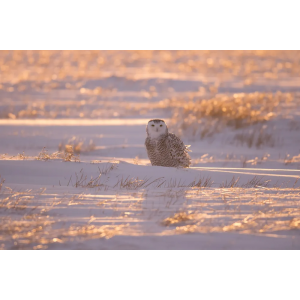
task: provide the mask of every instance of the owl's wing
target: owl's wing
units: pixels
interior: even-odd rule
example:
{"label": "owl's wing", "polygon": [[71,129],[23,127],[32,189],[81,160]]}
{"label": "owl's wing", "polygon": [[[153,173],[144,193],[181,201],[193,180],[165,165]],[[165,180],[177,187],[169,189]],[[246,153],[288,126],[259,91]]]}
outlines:
{"label": "owl's wing", "polygon": [[169,132],[166,142],[171,155],[172,159],[176,159],[180,161],[181,163],[185,163],[190,162],[190,158],[187,152],[190,151],[187,146],[185,146],[181,139],[176,136],[175,134]]}
{"label": "owl's wing", "polygon": [[148,136],[145,140],[145,145],[147,148],[150,143],[150,139]]}

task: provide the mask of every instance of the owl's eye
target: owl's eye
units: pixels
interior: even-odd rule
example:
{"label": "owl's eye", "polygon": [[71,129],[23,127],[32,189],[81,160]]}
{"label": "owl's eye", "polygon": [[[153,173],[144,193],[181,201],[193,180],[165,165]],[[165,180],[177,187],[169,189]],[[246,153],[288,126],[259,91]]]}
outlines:
{"label": "owl's eye", "polygon": [[154,124],[150,125],[153,127],[154,127]]}
{"label": "owl's eye", "polygon": [[159,126],[162,127],[162,125]]}

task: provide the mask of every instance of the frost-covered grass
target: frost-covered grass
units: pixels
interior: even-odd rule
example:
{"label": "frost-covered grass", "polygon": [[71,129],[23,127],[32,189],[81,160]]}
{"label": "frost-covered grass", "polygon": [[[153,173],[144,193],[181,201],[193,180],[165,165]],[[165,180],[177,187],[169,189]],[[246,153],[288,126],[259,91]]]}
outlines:
{"label": "frost-covered grass", "polygon": [[[257,173],[269,172],[268,181],[265,176],[253,175],[251,170],[237,169],[238,178],[232,175],[232,169],[216,168],[203,170],[195,169],[186,170],[160,167],[140,166],[123,162],[115,163],[79,163],[54,160],[48,161],[24,160],[6,160],[1,162],[1,169],[7,181],[1,180],[2,185],[0,193],[1,247],[7,249],[89,249],[118,248],[119,238],[128,237],[127,248],[148,248],[143,244],[130,243],[130,237],[146,237],[177,236],[176,248],[209,248],[209,241],[213,233],[226,235],[232,233],[243,235],[273,237],[272,242],[268,238],[265,244],[253,244],[250,248],[298,248],[297,237],[300,222],[299,185],[298,181],[299,171],[283,170],[276,172],[259,169]],[[201,239],[201,243],[182,246],[181,242],[183,233],[207,234],[207,241]],[[16,169],[21,175],[30,168],[30,176],[25,179],[21,176],[14,176]],[[249,248],[237,239],[231,248]],[[160,241],[156,248],[169,248],[168,244]],[[224,240],[212,248],[222,248]],[[33,186],[33,190],[24,187]],[[90,179],[84,174],[90,174]],[[140,180],[144,176],[149,178]],[[107,244],[108,239],[113,240]]]}

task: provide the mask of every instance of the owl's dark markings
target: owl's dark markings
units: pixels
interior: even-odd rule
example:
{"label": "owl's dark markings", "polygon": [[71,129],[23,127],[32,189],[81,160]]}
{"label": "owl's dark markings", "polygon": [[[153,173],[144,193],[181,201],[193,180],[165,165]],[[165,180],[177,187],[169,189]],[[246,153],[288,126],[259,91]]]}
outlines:
{"label": "owl's dark markings", "polygon": [[[188,149],[184,144],[175,134],[166,132],[168,133],[163,134],[156,140],[152,139],[148,136],[145,141],[145,145],[147,150],[148,156],[153,166],[178,167],[189,167],[191,163],[191,159],[188,153]],[[154,119],[153,122],[161,122],[161,120]]]}

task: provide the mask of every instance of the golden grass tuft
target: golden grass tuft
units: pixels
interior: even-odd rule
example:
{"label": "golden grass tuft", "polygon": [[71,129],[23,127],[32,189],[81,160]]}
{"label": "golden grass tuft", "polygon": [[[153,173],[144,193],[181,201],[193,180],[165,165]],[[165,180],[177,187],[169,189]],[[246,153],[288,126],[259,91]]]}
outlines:
{"label": "golden grass tuft", "polygon": [[[227,127],[235,129],[239,129],[258,124],[262,124],[278,117],[286,117],[288,113],[300,103],[300,95],[296,93],[262,93],[257,92],[247,94],[243,93],[239,94],[234,94],[230,96],[219,94],[209,99],[203,99],[187,102],[186,99],[178,99],[166,100],[161,103],[161,107],[173,109],[174,113],[170,123],[170,127],[179,134],[183,134],[203,138],[211,136]],[[267,133],[263,132],[265,136],[262,138],[268,137]]]}
{"label": "golden grass tuft", "polygon": [[67,145],[67,147],[65,147],[64,151],[58,151],[51,154],[48,153],[48,151],[45,146],[35,159],[38,160],[48,161],[49,160],[61,159],[64,161],[69,162],[73,161],[76,162],[80,162],[80,160],[79,156],[74,153],[72,145]]}
{"label": "golden grass tuft", "polygon": [[289,154],[287,154],[284,160],[284,163],[287,165],[295,163],[300,163],[300,154],[292,157],[291,158]]}
{"label": "golden grass tuft", "polygon": [[66,141],[67,142],[61,142],[58,147],[59,151],[63,151],[67,153],[69,153],[73,151],[76,154],[85,153],[89,152],[94,151],[96,147],[94,141],[92,140],[91,139],[88,143],[84,140],[74,136]]}
{"label": "golden grass tuft", "polygon": [[165,219],[161,222],[163,226],[177,225],[180,223],[182,223],[193,220],[195,217],[195,215],[193,214],[189,214],[183,211],[183,212],[176,213],[171,217]]}

